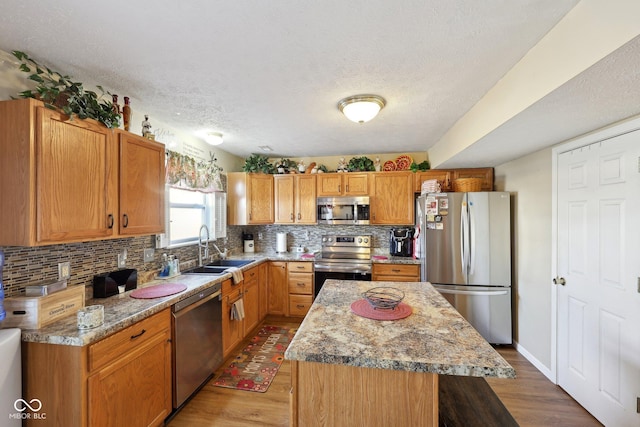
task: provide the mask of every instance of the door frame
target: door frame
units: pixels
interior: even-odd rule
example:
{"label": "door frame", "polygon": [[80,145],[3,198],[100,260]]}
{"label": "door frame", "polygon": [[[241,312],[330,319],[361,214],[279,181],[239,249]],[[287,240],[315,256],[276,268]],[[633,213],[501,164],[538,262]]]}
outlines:
{"label": "door frame", "polygon": [[[552,275],[549,279],[551,283],[554,277],[558,276],[558,267],[557,263],[558,249],[558,205],[557,201],[558,195],[558,159],[561,154],[586,146],[620,136],[629,133],[640,130],[640,115],[636,115],[576,137],[561,143],[552,148],[552,235],[551,262],[551,271]],[[550,378],[557,386],[558,382],[557,357],[558,315],[557,292],[557,286],[552,284],[551,289],[551,310],[552,314],[551,325],[551,357]]]}

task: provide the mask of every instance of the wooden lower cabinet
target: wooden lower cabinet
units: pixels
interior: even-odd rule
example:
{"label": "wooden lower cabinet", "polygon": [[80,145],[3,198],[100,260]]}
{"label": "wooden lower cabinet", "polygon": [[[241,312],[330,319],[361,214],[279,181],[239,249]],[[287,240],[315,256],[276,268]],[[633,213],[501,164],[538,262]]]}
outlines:
{"label": "wooden lower cabinet", "polygon": [[25,420],[25,426],[161,426],[172,409],[171,317],[170,309],[166,309],[91,345],[82,347],[39,343],[23,343],[24,388],[23,393],[25,400],[39,399],[42,403],[41,414],[46,413],[46,418]]}
{"label": "wooden lower cabinet", "polygon": [[222,295],[223,301],[222,312],[223,358],[227,358],[237,345],[241,342],[244,337],[244,320],[231,319],[231,313],[233,304],[242,298],[242,283],[234,285],[232,280],[228,279],[223,282],[222,287]]}
{"label": "wooden lower cabinet", "polygon": [[259,302],[260,296],[259,292],[258,271],[257,266],[251,270],[251,271],[255,277],[248,278],[248,274],[245,274],[245,278],[243,288],[243,298],[245,314],[243,329],[243,335],[246,337],[253,329],[257,327],[260,321],[259,312]]}
{"label": "wooden lower cabinet", "polygon": [[268,286],[268,314],[285,316],[288,315],[288,293],[287,262],[282,261],[273,261],[269,263]]}
{"label": "wooden lower cabinet", "polygon": [[420,282],[420,264],[390,264],[374,263],[372,269],[372,281],[389,281],[412,282]]}
{"label": "wooden lower cabinet", "polygon": [[400,426],[438,426],[438,374],[395,370],[358,367],[326,363],[304,362],[291,360],[290,427],[318,426],[358,426],[377,427]]}
{"label": "wooden lower cabinet", "polygon": [[288,286],[289,316],[299,316],[304,317],[307,313],[313,302],[314,288],[314,276],[313,263],[309,262],[288,262]]}
{"label": "wooden lower cabinet", "polygon": [[259,293],[259,317],[260,321],[264,320],[268,313],[268,274],[269,268],[268,263],[262,263],[257,267],[259,271],[258,281]]}

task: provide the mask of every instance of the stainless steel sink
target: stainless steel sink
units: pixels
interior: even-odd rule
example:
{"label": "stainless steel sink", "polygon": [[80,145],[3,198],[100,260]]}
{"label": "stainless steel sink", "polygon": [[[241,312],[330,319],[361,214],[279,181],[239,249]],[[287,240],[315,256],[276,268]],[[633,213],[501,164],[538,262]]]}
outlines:
{"label": "stainless steel sink", "polygon": [[182,272],[182,274],[200,274],[219,275],[223,274],[228,267],[210,266],[203,266],[201,267],[196,267]]}
{"label": "stainless steel sink", "polygon": [[240,267],[249,264],[255,260],[238,260],[218,259],[201,267],[197,267],[181,272],[184,274],[198,274],[219,275],[224,274],[226,270],[232,267]]}
{"label": "stainless steel sink", "polygon": [[237,260],[221,259],[217,259],[212,262],[208,263],[205,267],[223,266],[224,267],[240,267],[248,264],[252,262],[254,262],[254,260]]}

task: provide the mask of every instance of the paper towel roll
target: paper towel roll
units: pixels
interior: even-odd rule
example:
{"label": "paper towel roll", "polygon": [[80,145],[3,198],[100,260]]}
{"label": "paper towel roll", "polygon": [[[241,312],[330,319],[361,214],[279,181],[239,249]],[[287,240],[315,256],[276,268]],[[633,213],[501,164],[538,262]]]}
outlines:
{"label": "paper towel roll", "polygon": [[276,244],[276,252],[281,253],[287,252],[287,233],[277,233]]}

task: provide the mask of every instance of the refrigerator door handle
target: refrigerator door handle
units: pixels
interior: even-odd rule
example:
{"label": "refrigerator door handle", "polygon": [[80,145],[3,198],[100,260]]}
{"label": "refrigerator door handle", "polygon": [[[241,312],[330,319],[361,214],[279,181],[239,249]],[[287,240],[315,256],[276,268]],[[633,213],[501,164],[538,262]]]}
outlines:
{"label": "refrigerator door handle", "polygon": [[476,239],[475,226],[475,217],[473,211],[473,206],[470,202],[467,207],[469,214],[469,250],[468,248],[469,255],[469,275],[474,274],[475,266],[475,250],[476,246],[475,243]]}
{"label": "refrigerator door handle", "polygon": [[462,270],[466,283],[468,272],[469,266],[469,262],[468,258],[469,254],[469,228],[468,207],[467,202],[463,200],[461,208],[461,215],[460,213],[461,221],[460,229],[461,253]]}
{"label": "refrigerator door handle", "polygon": [[440,293],[447,294],[451,294],[481,296],[494,296],[505,295],[509,292],[506,290],[498,290],[476,291],[454,290],[440,287],[434,286]]}

